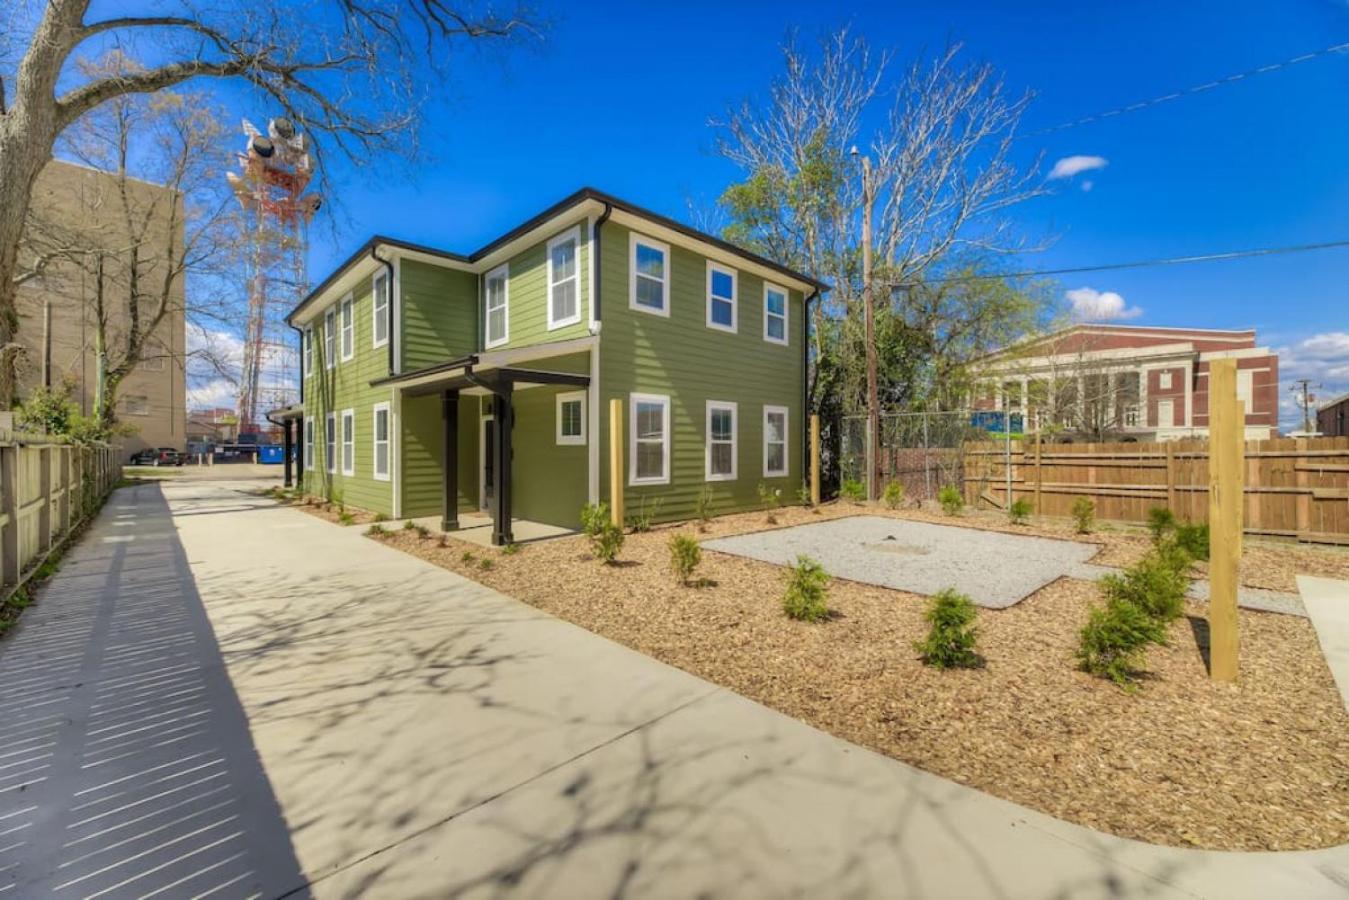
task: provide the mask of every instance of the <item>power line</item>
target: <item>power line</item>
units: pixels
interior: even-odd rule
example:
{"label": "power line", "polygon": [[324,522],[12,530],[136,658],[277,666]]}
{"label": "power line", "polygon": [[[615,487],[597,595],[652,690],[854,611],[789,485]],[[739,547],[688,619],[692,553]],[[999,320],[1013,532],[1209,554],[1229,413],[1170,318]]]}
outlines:
{"label": "power line", "polygon": [[1210,90],[1255,76],[1286,68],[1337,53],[1342,53],[1349,49],[1349,41],[1277,62],[1233,74],[1225,77],[1149,99],[1020,135],[1019,140],[1053,133],[1144,109]]}

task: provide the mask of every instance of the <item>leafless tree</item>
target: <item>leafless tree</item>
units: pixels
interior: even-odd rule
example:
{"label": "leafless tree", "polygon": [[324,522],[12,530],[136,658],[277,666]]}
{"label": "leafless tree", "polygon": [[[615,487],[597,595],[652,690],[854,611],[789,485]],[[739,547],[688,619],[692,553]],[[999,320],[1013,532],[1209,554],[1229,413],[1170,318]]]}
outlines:
{"label": "leafless tree", "polygon": [[[0,218],[0,408],[8,408],[13,400],[18,315],[15,304],[19,248],[35,179],[52,156],[58,138],[82,117],[119,97],[157,93],[193,79],[233,79],[251,88],[313,137],[319,162],[331,148],[351,156],[408,152],[415,129],[420,98],[418,75],[443,66],[449,46],[461,39],[511,38],[534,30],[533,15],[523,9],[504,14],[440,0],[342,0],[333,4],[295,0],[260,3],[225,2],[203,5],[187,0],[172,0],[143,15],[110,14],[89,19],[90,0],[49,0],[45,4],[9,3],[0,15],[0,50],[12,50],[0,60],[0,207],[6,211]],[[144,66],[90,75],[72,65],[80,56],[95,57],[114,47]]]}

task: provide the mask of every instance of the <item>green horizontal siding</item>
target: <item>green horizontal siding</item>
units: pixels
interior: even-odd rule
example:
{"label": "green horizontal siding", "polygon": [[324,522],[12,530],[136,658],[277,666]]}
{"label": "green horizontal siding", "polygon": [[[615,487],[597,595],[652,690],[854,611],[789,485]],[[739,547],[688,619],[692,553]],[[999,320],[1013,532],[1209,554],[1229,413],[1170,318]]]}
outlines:
{"label": "green horizontal siding", "polygon": [[401,289],[400,330],[402,337],[401,370],[407,372],[473,353],[477,349],[478,317],[478,275],[403,258],[399,265]]}
{"label": "green horizontal siding", "polygon": [[[403,402],[402,489],[402,516],[409,517],[440,515],[443,511],[442,455],[443,437],[442,401],[438,395],[405,398]],[[478,466],[478,441],[479,397],[463,396],[460,401],[458,424],[458,508],[460,512],[476,511],[478,507],[479,471]]]}
{"label": "green horizontal siding", "polygon": [[[491,349],[508,349],[584,337],[589,334],[588,325],[589,281],[588,277],[589,233],[586,220],[582,219],[557,230],[509,260],[508,293],[508,342]],[[580,277],[579,322],[549,331],[547,315],[547,269],[546,248],[549,241],[573,228],[579,230],[578,267]],[[485,346],[485,311],[479,329],[480,347]],[[479,297],[479,308],[485,310],[484,299]]]}
{"label": "green horizontal siding", "polygon": [[556,398],[558,394],[576,391],[574,387],[534,387],[514,392],[515,423],[512,435],[514,453],[512,506],[514,517],[570,528],[579,528],[581,510],[587,499],[587,445],[558,445],[556,438]]}

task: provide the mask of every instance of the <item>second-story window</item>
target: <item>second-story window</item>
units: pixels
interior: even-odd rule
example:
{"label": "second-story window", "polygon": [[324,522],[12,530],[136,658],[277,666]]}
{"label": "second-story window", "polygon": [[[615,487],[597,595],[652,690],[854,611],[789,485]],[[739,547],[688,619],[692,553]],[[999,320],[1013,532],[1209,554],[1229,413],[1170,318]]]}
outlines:
{"label": "second-story window", "polygon": [[313,369],[313,339],[314,339],[312,326],[307,326],[302,333],[303,357],[303,363],[304,375],[307,379],[312,373]]}
{"label": "second-story window", "polygon": [[733,333],[737,331],[736,312],[736,288],[737,276],[735,270],[709,262],[707,273],[707,323],[708,327]]}
{"label": "second-story window", "polygon": [[485,281],[485,347],[490,348],[506,343],[508,339],[509,318],[508,313],[508,266],[502,266],[487,274]]}
{"label": "second-story window", "polygon": [[386,345],[389,339],[388,322],[389,294],[389,282],[387,272],[378,272],[372,282],[372,333],[373,337],[372,346],[377,348]]}
{"label": "second-story window", "polygon": [[633,233],[630,240],[630,307],[659,315],[669,316],[669,246]]}
{"label": "second-story window", "polygon": [[330,369],[334,367],[336,356],[335,350],[336,346],[336,309],[331,307],[325,312],[324,343],[324,353],[325,367]]}
{"label": "second-story window", "polygon": [[765,284],[764,295],[764,340],[775,343],[787,344],[787,294],[786,290],[775,285]]}
{"label": "second-story window", "polygon": [[548,314],[548,328],[552,329],[575,323],[580,320],[579,301],[579,229],[574,229],[553,239],[547,246]]}
{"label": "second-story window", "polygon": [[351,359],[354,354],[354,328],[353,297],[349,295],[341,301],[341,357],[343,361]]}

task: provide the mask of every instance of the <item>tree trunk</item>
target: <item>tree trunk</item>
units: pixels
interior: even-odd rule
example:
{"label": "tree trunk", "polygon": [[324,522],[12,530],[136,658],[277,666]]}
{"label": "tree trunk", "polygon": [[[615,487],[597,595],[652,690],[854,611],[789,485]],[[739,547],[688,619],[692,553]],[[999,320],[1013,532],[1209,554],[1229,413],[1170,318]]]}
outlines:
{"label": "tree trunk", "polygon": [[19,326],[16,279],[19,273],[19,251],[30,203],[32,189],[37,176],[50,157],[51,141],[33,140],[31,129],[21,127],[22,111],[15,109],[0,117],[0,210],[4,211],[0,218],[0,409],[11,409],[15,399],[17,365],[23,348],[17,342]]}
{"label": "tree trunk", "polygon": [[880,461],[880,434],[877,359],[874,330],[873,258],[872,249],[872,213],[873,199],[870,159],[863,157],[863,205],[862,228],[863,280],[867,406],[869,441],[868,454],[871,467],[867,478],[869,501],[878,499],[878,469]]}

